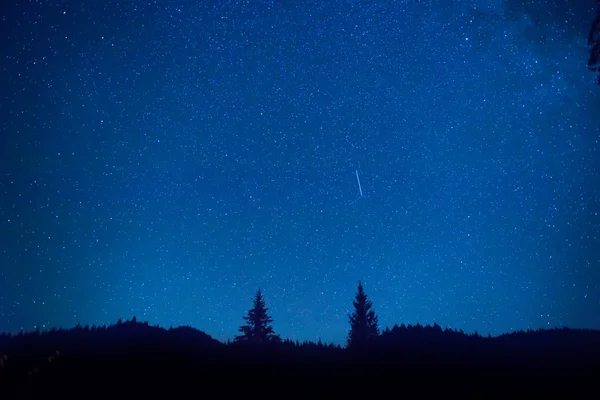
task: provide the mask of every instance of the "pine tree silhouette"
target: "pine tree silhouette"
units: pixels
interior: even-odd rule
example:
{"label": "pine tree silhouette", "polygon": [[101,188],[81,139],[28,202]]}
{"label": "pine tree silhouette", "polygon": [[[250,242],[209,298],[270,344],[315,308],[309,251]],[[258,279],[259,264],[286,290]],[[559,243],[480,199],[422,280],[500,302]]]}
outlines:
{"label": "pine tree silhouette", "polygon": [[239,336],[236,336],[235,341],[240,342],[256,344],[260,344],[279,340],[279,336],[275,335],[271,324],[273,321],[271,317],[267,314],[268,309],[265,304],[265,302],[260,289],[259,288],[253,302],[253,308],[249,310],[247,316],[242,317],[247,323],[238,329],[243,334]]}
{"label": "pine tree silhouette", "polygon": [[378,321],[377,317],[372,309],[372,302],[368,300],[361,282],[359,282],[356,297],[353,303],[355,310],[349,317],[351,328],[348,337],[348,347],[359,347],[364,345],[372,338],[379,335]]}

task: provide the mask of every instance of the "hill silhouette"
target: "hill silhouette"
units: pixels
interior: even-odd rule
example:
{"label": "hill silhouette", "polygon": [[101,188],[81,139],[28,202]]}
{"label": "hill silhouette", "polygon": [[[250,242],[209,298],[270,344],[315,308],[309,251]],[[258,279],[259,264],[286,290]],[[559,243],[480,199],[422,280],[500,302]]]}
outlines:
{"label": "hill silhouette", "polygon": [[402,325],[384,330],[367,345],[356,349],[321,343],[278,340],[257,345],[237,341],[223,343],[192,327],[162,328],[135,319],[108,326],[79,326],[65,330],[22,332],[16,335],[0,334],[0,376],[4,398],[77,398],[93,396],[120,398],[164,395],[170,397],[193,393],[207,397],[241,392],[251,393],[262,385],[291,388],[293,393],[323,394],[323,388],[336,388],[334,394],[352,390],[375,380],[401,386],[424,380],[470,384],[487,382],[505,385],[509,382],[533,382],[540,377],[556,377],[565,382],[572,378],[597,377],[600,370],[600,332],[591,330],[558,329],[517,332],[489,338],[434,326]]}

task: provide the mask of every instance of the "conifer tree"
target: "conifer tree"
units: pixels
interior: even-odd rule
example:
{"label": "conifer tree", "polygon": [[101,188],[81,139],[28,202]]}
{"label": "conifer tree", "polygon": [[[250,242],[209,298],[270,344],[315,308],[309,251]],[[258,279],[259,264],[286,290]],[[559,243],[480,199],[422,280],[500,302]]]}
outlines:
{"label": "conifer tree", "polygon": [[359,282],[356,297],[353,303],[355,310],[349,317],[351,328],[348,337],[348,347],[359,347],[364,345],[371,339],[379,335],[378,319],[375,313],[372,309],[372,302],[367,297],[363,289],[361,282]]}
{"label": "conifer tree", "polygon": [[279,336],[275,335],[271,324],[273,321],[271,317],[267,314],[268,309],[266,305],[260,289],[259,288],[253,302],[253,308],[249,310],[247,316],[242,317],[247,323],[238,329],[243,334],[236,337],[234,341],[255,344],[260,344],[278,340]]}

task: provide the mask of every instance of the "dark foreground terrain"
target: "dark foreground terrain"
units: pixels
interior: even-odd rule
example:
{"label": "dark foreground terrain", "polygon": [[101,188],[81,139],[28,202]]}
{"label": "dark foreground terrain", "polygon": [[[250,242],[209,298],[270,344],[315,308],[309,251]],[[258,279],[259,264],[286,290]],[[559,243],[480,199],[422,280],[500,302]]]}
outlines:
{"label": "dark foreground terrain", "polygon": [[523,332],[489,338],[433,327],[403,326],[388,330],[363,348],[351,350],[331,345],[285,341],[263,345],[224,344],[195,329],[185,327],[167,330],[142,323],[129,321],[108,327],[78,327],[68,330],[0,336],[0,398],[181,398],[229,398],[235,395],[251,398],[269,398],[408,397],[426,397],[432,394],[487,398],[522,397],[528,393],[535,396],[550,394],[562,397],[585,394],[596,399],[600,391],[600,331],[562,329]]}

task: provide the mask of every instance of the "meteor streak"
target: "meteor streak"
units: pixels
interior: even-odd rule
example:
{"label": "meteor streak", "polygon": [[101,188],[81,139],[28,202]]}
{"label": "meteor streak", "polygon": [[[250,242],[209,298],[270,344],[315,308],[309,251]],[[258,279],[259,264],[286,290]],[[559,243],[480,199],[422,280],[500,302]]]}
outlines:
{"label": "meteor streak", "polygon": [[356,172],[356,176],[358,184],[361,197],[363,197],[363,194],[361,185],[357,169],[355,172]]}

